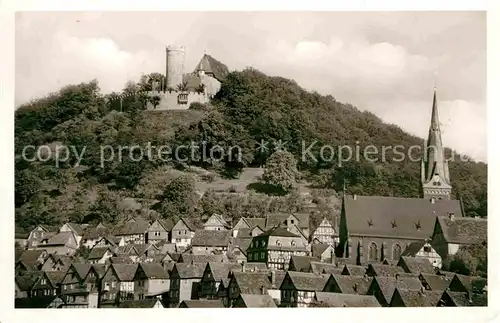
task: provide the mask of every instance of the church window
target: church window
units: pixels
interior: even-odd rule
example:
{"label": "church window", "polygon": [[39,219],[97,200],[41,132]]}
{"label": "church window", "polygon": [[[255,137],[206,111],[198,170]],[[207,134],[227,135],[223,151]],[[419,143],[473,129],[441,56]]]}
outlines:
{"label": "church window", "polygon": [[372,242],[369,247],[369,260],[373,261],[377,260],[377,253],[378,255],[377,245],[373,242]]}
{"label": "church window", "polygon": [[400,258],[402,250],[401,246],[399,244],[395,244],[393,247],[393,260],[398,260]]}

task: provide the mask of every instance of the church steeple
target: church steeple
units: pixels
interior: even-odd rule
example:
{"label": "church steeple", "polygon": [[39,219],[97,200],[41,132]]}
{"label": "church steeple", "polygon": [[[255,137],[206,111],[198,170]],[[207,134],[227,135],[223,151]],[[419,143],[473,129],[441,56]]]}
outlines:
{"label": "church steeple", "polygon": [[427,141],[425,145],[424,158],[421,164],[421,177],[424,198],[433,197],[440,199],[451,199],[451,188],[449,176],[448,162],[445,160],[444,149],[442,142],[438,111],[436,88],[434,88],[433,104],[432,108],[431,119]]}

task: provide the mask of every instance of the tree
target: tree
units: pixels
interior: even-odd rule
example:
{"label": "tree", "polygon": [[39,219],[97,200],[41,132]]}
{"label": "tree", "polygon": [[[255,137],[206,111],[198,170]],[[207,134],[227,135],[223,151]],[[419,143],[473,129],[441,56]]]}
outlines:
{"label": "tree", "polygon": [[266,163],[264,173],[262,177],[265,183],[276,186],[284,192],[290,192],[296,185],[299,174],[294,156],[290,153],[286,151],[277,151],[269,157]]}
{"label": "tree", "polygon": [[162,200],[157,207],[164,218],[170,218],[179,216],[181,217],[186,216],[191,217],[194,213],[197,200],[195,181],[193,176],[185,175],[181,175],[170,182],[165,189],[161,197]]}

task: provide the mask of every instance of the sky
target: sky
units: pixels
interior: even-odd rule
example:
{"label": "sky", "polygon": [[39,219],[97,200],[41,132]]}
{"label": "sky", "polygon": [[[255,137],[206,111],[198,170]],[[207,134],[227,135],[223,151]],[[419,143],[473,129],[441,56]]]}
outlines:
{"label": "sky", "polygon": [[486,58],[486,14],[481,12],[206,12],[24,12],[16,14],[16,106],[59,89],[63,86],[97,79],[103,93],[122,90],[128,80],[138,80],[142,73],[165,72],[165,46],[170,45],[183,45],[186,49],[186,72],[190,72],[205,52],[226,64],[230,70],[242,70],[249,65],[269,75],[291,78],[306,89],[334,96],[338,101],[352,104],[362,110],[371,111],[388,123],[395,123],[408,132],[421,137],[427,136],[431,113],[433,89],[437,88],[441,126],[444,144],[477,160],[487,161]]}

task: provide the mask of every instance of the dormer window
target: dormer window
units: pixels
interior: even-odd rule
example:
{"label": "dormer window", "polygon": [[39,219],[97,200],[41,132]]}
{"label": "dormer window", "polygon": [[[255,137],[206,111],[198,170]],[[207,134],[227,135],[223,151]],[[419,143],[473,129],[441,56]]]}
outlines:
{"label": "dormer window", "polygon": [[276,243],[277,246],[281,246],[281,241],[279,240],[277,240]]}
{"label": "dormer window", "polygon": [[296,244],[294,240],[291,241],[291,246],[295,246]]}
{"label": "dormer window", "polygon": [[370,218],[370,220],[368,220],[368,226],[371,227],[373,226],[373,222]]}
{"label": "dormer window", "polygon": [[418,220],[415,224],[416,230],[420,230],[421,228],[420,220],[419,222]]}
{"label": "dormer window", "polygon": [[392,228],[397,228],[397,225],[395,220],[394,220],[390,222],[392,223],[391,224]]}

